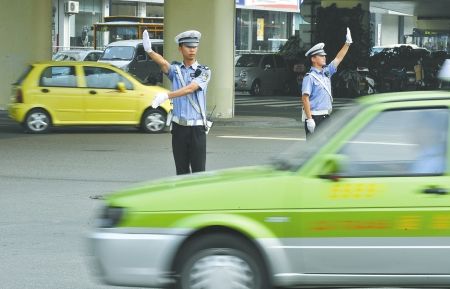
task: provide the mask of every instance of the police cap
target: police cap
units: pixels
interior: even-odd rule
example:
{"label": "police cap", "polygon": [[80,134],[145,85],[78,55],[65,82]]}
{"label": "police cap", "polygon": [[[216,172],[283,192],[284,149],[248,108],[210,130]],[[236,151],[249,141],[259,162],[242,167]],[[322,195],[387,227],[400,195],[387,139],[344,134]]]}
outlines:
{"label": "police cap", "polygon": [[201,33],[195,30],[188,30],[190,31],[186,31],[179,34],[175,37],[175,42],[178,44],[183,44],[189,46],[196,47],[199,45],[199,41],[201,37]]}
{"label": "police cap", "polygon": [[325,43],[319,43],[315,45],[305,53],[306,58],[307,57],[311,57],[315,55],[323,55],[321,56],[327,55],[324,50]]}

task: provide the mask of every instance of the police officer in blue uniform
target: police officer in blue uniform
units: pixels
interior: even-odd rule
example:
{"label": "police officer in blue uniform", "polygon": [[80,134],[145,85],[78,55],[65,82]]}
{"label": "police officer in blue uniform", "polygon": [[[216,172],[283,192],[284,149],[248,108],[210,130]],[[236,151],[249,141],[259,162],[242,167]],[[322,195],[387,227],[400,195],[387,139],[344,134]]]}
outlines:
{"label": "police officer in blue uniform", "polygon": [[168,99],[173,100],[173,116],[171,122],[172,146],[177,175],[205,171],[206,155],[206,132],[207,128],[206,111],[206,98],[207,86],[211,76],[211,72],[209,68],[198,63],[196,59],[201,33],[195,30],[187,31],[181,33],[175,37],[175,42],[179,45],[178,49],[183,58],[183,62],[174,62],[170,63],[151,48],[151,41],[146,30],[143,32],[143,43],[144,49],[148,54],[160,67],[162,71],[169,79],[172,85],[172,90],[168,93],[157,93],[152,105],[155,108]]}
{"label": "police officer in blue uniform", "polygon": [[302,115],[302,120],[304,123],[307,140],[315,130],[323,121],[329,117],[332,110],[332,103],[333,101],[331,87],[331,76],[337,71],[337,67],[344,58],[347,53],[352,42],[351,34],[349,28],[347,28],[346,40],[344,45],[338,53],[334,60],[328,65],[326,65],[326,54],[324,50],[324,43],[320,43],[315,45],[309,50],[306,52],[305,56],[309,58],[311,62],[311,69],[304,78],[302,84],[302,97],[301,97],[303,106]]}

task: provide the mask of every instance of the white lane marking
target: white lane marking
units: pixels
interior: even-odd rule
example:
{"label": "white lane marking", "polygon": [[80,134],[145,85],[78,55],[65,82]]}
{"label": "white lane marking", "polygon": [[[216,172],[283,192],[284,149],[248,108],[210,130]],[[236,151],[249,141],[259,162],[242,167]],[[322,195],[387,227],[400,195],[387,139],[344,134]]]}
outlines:
{"label": "white lane marking", "polygon": [[271,246],[271,248],[282,249],[450,249],[450,246]]}
{"label": "white lane marking", "polygon": [[248,136],[216,136],[220,138],[240,139],[252,139],[271,140],[275,140],[292,141],[304,141],[307,139],[303,138],[297,138],[279,137],[266,137]]}
{"label": "white lane marking", "polygon": [[300,110],[301,108],[301,104],[298,102],[294,103],[290,103],[280,104],[267,105],[265,106],[272,107],[295,107],[295,106],[299,108]]}
{"label": "white lane marking", "polygon": [[377,145],[383,145],[400,146],[417,146],[417,144],[403,143],[397,143],[381,142],[377,142],[359,141],[349,141],[349,143],[356,144],[360,144]]}
{"label": "white lane marking", "polygon": [[240,102],[236,103],[236,105],[243,106],[249,106],[266,105],[271,105],[283,103],[284,102],[276,101],[265,101],[263,102],[250,102],[244,103]]}
{"label": "white lane marking", "polygon": [[273,102],[279,102],[283,100],[275,99],[235,99],[235,102],[238,103],[247,103],[254,102],[252,103],[268,102],[266,101]]}
{"label": "white lane marking", "polygon": [[[249,136],[235,136],[231,135],[227,136],[226,135],[222,136],[216,136],[220,138],[241,139],[253,139],[270,140],[274,140],[293,141],[304,141],[307,139],[303,138],[282,137],[269,137]],[[348,142],[350,143],[357,144],[379,145],[383,145],[402,146],[416,146],[416,144],[400,143],[377,142],[375,142],[353,141]]]}

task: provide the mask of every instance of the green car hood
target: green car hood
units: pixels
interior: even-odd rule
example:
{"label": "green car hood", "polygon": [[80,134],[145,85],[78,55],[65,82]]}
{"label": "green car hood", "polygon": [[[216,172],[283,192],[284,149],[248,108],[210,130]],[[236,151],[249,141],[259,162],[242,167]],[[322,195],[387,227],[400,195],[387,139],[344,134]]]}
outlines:
{"label": "green car hood", "polygon": [[283,183],[284,190],[287,183],[286,178],[292,178],[293,172],[279,171],[269,167],[247,167],[243,168],[208,172],[184,176],[180,176],[141,184],[136,187],[124,190],[108,196],[107,201],[109,205],[114,206],[124,207],[128,210],[146,212],[220,210],[238,210],[244,208],[248,210],[263,208],[281,207],[283,198],[280,189]]}

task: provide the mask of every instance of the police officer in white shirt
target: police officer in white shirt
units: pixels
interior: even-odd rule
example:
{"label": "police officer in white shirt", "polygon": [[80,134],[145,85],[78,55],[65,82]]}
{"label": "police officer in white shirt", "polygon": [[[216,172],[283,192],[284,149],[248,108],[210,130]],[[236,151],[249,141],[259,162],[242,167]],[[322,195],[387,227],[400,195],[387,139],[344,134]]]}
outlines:
{"label": "police officer in white shirt", "polygon": [[344,45],[338,53],[334,60],[328,65],[326,65],[326,54],[324,50],[324,43],[320,43],[315,45],[309,50],[306,52],[305,56],[309,58],[311,62],[311,69],[304,78],[302,84],[302,96],[301,98],[303,106],[302,115],[302,120],[304,123],[307,140],[312,133],[314,133],[315,129],[319,126],[321,122],[329,117],[332,109],[332,103],[333,101],[331,89],[331,76],[337,71],[337,67],[344,58],[347,53],[352,42],[352,38],[349,28],[347,28],[346,40]]}
{"label": "police officer in white shirt", "polygon": [[144,49],[148,54],[160,67],[162,71],[169,79],[172,85],[172,90],[168,93],[158,93],[151,105],[155,108],[168,99],[173,100],[173,114],[171,127],[172,139],[172,146],[177,175],[205,171],[206,155],[206,96],[207,86],[211,76],[211,72],[209,68],[198,63],[196,58],[199,42],[201,37],[201,33],[195,30],[187,31],[181,33],[175,37],[175,41],[179,46],[178,48],[183,58],[182,63],[178,62],[174,62],[170,63],[151,48],[151,41],[146,30],[143,32],[143,41]]}

